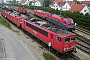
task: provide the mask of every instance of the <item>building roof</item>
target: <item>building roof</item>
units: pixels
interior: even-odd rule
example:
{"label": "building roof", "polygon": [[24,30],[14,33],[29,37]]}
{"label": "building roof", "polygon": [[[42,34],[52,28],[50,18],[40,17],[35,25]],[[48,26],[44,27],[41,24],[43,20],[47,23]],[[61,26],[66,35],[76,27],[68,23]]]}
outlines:
{"label": "building roof", "polygon": [[74,3],[76,2],[71,1],[67,3],[71,6],[72,6],[77,3]]}
{"label": "building roof", "polygon": [[82,1],[82,4],[86,4],[89,8],[90,6],[90,1]]}
{"label": "building roof", "polygon": [[86,5],[84,4],[75,4],[71,7],[70,11],[76,11],[80,12]]}
{"label": "building roof", "polygon": [[54,2],[63,2],[65,0],[54,0]]}
{"label": "building roof", "polygon": [[90,4],[90,1],[82,1],[82,4]]}

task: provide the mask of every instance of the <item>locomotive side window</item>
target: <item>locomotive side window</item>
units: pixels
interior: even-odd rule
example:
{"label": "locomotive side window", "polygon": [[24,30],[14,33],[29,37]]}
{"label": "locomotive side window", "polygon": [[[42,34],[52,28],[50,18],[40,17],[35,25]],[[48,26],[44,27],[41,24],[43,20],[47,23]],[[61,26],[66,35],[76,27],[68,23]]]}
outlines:
{"label": "locomotive side window", "polygon": [[51,39],[53,39],[53,35],[51,33]]}
{"label": "locomotive side window", "polygon": [[73,21],[68,21],[68,24],[71,25],[73,24]]}
{"label": "locomotive side window", "polygon": [[61,42],[61,38],[59,37],[57,37],[57,39],[60,43]]}
{"label": "locomotive side window", "polygon": [[42,34],[46,36],[48,36],[48,32],[41,29],[30,24],[26,22],[26,26],[27,26],[33,29]]}

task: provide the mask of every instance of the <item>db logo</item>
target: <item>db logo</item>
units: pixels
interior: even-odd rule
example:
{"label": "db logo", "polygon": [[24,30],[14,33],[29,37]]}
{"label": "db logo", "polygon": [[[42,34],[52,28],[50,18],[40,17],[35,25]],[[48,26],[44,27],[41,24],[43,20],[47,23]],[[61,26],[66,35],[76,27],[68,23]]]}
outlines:
{"label": "db logo", "polygon": [[37,33],[34,29],[33,31],[34,35],[37,35]]}

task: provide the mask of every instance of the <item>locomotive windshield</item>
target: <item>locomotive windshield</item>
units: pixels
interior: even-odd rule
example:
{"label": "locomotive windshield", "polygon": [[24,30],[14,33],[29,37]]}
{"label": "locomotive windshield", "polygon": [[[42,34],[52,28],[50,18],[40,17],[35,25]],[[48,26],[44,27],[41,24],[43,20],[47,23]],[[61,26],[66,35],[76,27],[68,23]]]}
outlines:
{"label": "locomotive windshield", "polygon": [[71,25],[74,23],[71,19],[69,22],[68,20],[68,24]]}
{"label": "locomotive windshield", "polygon": [[70,37],[72,38],[67,38],[65,39],[65,43],[71,42],[75,40],[75,37]]}

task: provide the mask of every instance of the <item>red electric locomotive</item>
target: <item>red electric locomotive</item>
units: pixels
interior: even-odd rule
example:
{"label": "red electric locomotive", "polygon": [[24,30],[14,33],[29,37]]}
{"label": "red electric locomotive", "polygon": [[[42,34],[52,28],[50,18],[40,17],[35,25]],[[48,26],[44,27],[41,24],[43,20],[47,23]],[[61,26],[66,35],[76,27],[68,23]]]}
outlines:
{"label": "red electric locomotive", "polygon": [[48,12],[46,12],[42,10],[34,10],[34,15],[36,15],[45,19],[55,24],[64,28],[68,30],[72,30],[75,29],[74,23],[73,19],[67,17],[61,16],[54,14],[52,14]]}
{"label": "red electric locomotive", "polygon": [[7,18],[19,27],[21,26],[22,20],[26,17],[20,16],[17,14],[13,12],[8,13],[7,11],[6,15],[6,19]]}
{"label": "red electric locomotive", "polygon": [[51,43],[51,46],[58,51],[62,53],[73,52],[71,51],[76,51],[76,46],[75,48],[76,44],[76,38],[75,40],[76,35],[75,34],[65,30],[65,31],[61,29],[56,28],[55,26],[50,26],[52,25],[45,23],[47,22],[43,22],[33,18],[29,19],[31,20],[23,20],[22,23],[22,28],[24,29],[33,35],[38,38],[42,41],[46,43],[46,44]]}
{"label": "red electric locomotive", "polygon": [[19,27],[21,27],[22,20],[26,17],[23,16],[19,16],[18,13],[10,11],[8,11],[4,10],[4,12],[2,9],[1,13],[3,16],[11,21]]}
{"label": "red electric locomotive", "polygon": [[17,11],[20,13],[25,14],[27,14],[27,10],[24,8],[18,7]]}
{"label": "red electric locomotive", "polygon": [[0,7],[3,9],[1,9],[1,13],[5,18],[6,16],[6,9],[8,9],[4,6]]}

